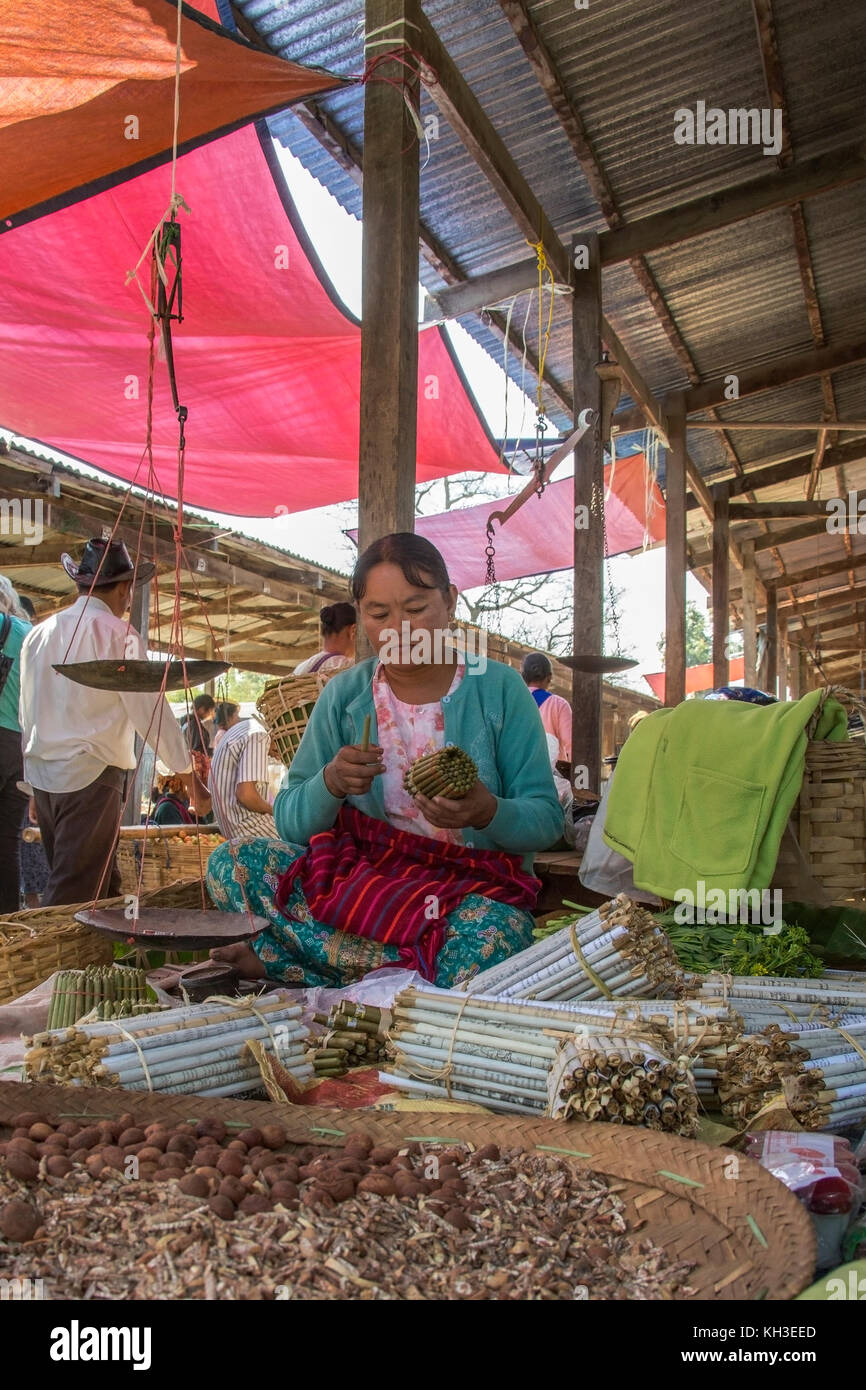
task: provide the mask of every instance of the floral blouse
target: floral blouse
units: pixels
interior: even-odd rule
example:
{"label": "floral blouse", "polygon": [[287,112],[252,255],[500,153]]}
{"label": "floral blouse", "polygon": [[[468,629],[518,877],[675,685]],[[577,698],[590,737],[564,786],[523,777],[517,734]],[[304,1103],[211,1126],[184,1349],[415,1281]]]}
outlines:
{"label": "floral blouse", "polygon": [[[372,685],[378,732],[378,741],[383,750],[385,771],[382,776],[385,809],[388,820],[395,828],[457,844],[463,844],[462,831],[435,827],[427,820],[403,785],[404,774],[416,759],[444,747],[444,716],[440,701],[426,704],[411,704],[398,700],[387,680],[384,667],[380,662],[376,669]],[[465,675],[465,664],[459,662],[448,695],[452,694]]]}

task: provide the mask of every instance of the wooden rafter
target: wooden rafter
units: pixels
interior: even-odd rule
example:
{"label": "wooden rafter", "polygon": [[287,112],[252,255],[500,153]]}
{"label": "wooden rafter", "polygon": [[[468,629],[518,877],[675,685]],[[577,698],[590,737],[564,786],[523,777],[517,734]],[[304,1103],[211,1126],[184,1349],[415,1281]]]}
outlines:
{"label": "wooden rafter", "polygon": [[[738,374],[738,399],[820,375],[824,372],[834,371],[866,361],[866,342],[862,341],[848,345],[830,346],[788,356],[769,366],[764,365]],[[728,401],[726,380],[724,376],[691,388],[685,393],[688,414],[694,414],[715,406],[724,406]]]}
{"label": "wooden rafter", "polygon": [[[603,268],[626,262],[726,227],[774,209],[781,208],[866,178],[866,160],[858,146],[851,146],[744,183],[676,206],[671,209],[600,232],[599,243]],[[444,317],[455,317],[482,309],[483,305],[529,289],[538,281],[535,258],[523,258],[497,271],[465,279],[435,296]]]}

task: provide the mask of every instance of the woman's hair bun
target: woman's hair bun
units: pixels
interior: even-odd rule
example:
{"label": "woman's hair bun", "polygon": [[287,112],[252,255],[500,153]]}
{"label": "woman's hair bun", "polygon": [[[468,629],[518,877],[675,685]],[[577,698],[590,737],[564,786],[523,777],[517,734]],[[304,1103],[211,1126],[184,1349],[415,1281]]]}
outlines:
{"label": "woman's hair bun", "polygon": [[322,608],[319,615],[322,635],[327,636],[336,634],[356,623],[357,617],[354,606],[347,602],[340,602]]}

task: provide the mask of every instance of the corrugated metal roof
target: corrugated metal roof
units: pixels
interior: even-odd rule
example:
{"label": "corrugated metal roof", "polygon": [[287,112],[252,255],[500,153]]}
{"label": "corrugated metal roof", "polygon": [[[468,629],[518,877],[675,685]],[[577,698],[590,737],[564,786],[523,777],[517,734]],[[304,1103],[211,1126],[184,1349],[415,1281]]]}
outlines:
{"label": "corrugated metal roof", "polygon": [[[627,222],[771,173],[777,162],[755,146],[676,144],[673,113],[682,107],[763,108],[768,104],[755,22],[749,0],[595,0],[583,11],[570,0],[531,0],[526,6],[559,71],[568,96],[579,113],[621,215]],[[814,348],[789,212],[779,210],[655,253],[647,261],[700,379],[745,370]],[[428,0],[424,10],[562,238],[605,225],[576,155],[497,0]],[[861,139],[866,57],[860,1],[773,0],[793,156],[805,159]],[[479,274],[525,257],[526,242],[490,185],[443,119],[421,175],[421,219],[464,277]],[[805,215],[825,337],[832,344],[866,338],[866,296],[861,269],[866,251],[866,185],[861,183],[806,201]],[[339,0],[322,11],[316,0],[239,0],[244,17],[285,57],[350,74],[362,69],[362,0]],[[622,265],[604,271],[604,309],[639,369],[658,397],[687,384],[684,366],[630,266]],[[361,189],[290,111],[270,120],[272,131],[352,213],[361,215]],[[819,419],[825,410],[819,380],[812,379],[724,407],[725,419]],[[363,145],[363,91],[357,87],[329,95],[319,103],[359,151]],[[746,464],[789,448],[814,446],[812,434],[732,434],[735,455]],[[566,388],[571,380],[571,334],[567,305],[557,304],[548,357],[549,368]],[[689,450],[707,479],[731,472],[731,460],[719,435],[692,431]],[[854,368],[834,376],[839,415],[862,415],[866,369]],[[500,363],[502,341],[473,314],[461,322]],[[421,281],[431,290],[443,285],[439,275],[422,260]],[[538,344],[534,313],[526,327],[529,346]],[[560,406],[548,412],[559,426],[568,422]],[[511,375],[520,379],[520,359],[510,353]],[[522,323],[523,302],[517,302],[514,321]],[[434,111],[425,94],[421,114]]]}

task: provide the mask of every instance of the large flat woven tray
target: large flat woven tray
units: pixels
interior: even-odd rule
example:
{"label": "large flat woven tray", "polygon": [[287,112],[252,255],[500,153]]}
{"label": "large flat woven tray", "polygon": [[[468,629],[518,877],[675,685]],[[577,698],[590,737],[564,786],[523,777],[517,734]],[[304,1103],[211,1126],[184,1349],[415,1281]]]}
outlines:
{"label": "large flat woven tray", "polygon": [[737,1177],[731,1176],[731,1152],[660,1133],[599,1123],[562,1122],[464,1114],[354,1111],[261,1102],[205,1099],[114,1090],[0,1082],[0,1126],[7,1126],[15,1113],[27,1109],[48,1116],[115,1118],[128,1111],[145,1123],[164,1119],[175,1123],[212,1116],[253,1125],[281,1122],[294,1143],[336,1144],[349,1134],[366,1134],[383,1143],[419,1139],[499,1145],[554,1153],[606,1175],[625,1204],[630,1223],[676,1257],[697,1262],[688,1280],[698,1300],[789,1300],[811,1282],[815,1264],[815,1239],[810,1218],[793,1194],[754,1161],[737,1154]]}

